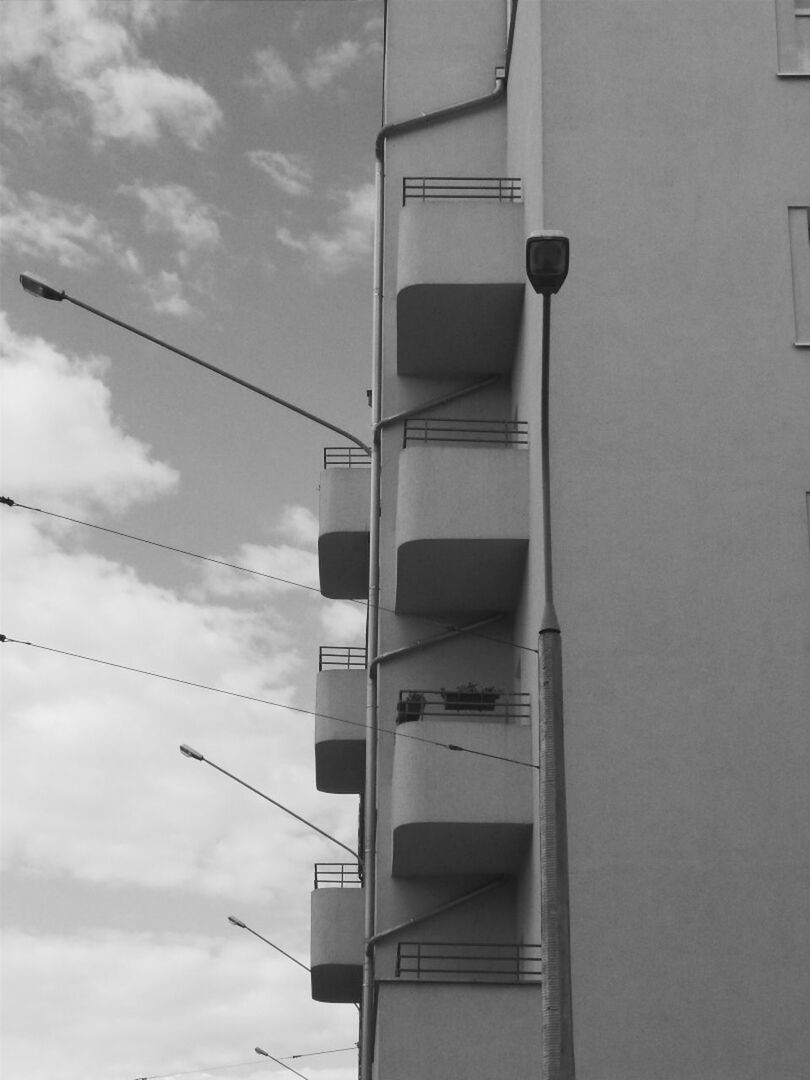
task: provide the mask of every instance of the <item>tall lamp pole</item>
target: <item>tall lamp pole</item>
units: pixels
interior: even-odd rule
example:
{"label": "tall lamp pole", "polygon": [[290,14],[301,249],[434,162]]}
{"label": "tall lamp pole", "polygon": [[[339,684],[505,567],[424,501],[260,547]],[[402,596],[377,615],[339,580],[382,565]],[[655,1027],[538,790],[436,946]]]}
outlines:
{"label": "tall lamp pole", "polygon": [[543,963],[542,1006],[543,1080],[575,1080],[571,983],[569,893],[565,778],[561,632],[554,605],[552,563],[549,432],[550,297],[560,290],[569,270],[569,239],[560,232],[545,230],[530,234],[526,246],[526,271],[533,289],[542,296],[541,461],[544,603],[538,642],[539,712],[539,824]]}

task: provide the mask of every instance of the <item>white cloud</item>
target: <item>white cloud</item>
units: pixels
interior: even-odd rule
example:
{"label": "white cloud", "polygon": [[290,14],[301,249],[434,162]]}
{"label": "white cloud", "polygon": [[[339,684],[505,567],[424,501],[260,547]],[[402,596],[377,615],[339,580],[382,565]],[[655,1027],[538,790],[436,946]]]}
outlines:
{"label": "white cloud", "polygon": [[[313,859],[337,857],[328,842],[205,766],[181,757],[176,747],[185,743],[350,843],[356,827],[356,800],[318,794],[311,782],[312,726],[307,717],[280,707],[296,701],[294,683],[307,659],[298,653],[293,634],[312,641],[317,632],[314,608],[285,612],[265,602],[251,608],[226,604],[204,584],[182,593],[144,581],[129,566],[82,548],[87,532],[20,508],[3,508],[4,562],[15,569],[4,585],[4,633],[45,650],[9,641],[4,644],[4,861],[10,874],[73,879],[103,886],[173,889],[265,903],[283,888],[291,893],[284,910],[296,911],[295,892],[309,880]],[[170,468],[149,458],[146,446],[123,433],[113,420],[101,361],[68,359],[42,340],[9,333],[8,373],[4,380],[6,490],[17,500],[78,516],[86,506],[114,510],[165,492],[177,478]],[[264,705],[48,651],[48,647],[281,703]],[[311,544],[312,520],[308,511],[293,507],[281,514],[277,531],[299,543]],[[303,551],[312,573],[312,551]]]}
{"label": "white cloud", "polygon": [[298,84],[289,66],[274,47],[269,46],[254,53],[254,71],[243,78],[245,85],[260,92],[266,104],[271,107],[277,100],[288,97],[297,91]]}
{"label": "white cloud", "polygon": [[301,196],[310,194],[313,176],[312,172],[301,155],[288,155],[278,151],[254,150],[246,154],[250,161],[269,175],[273,181],[282,191],[293,196]]}
{"label": "white cloud", "polygon": [[273,530],[287,542],[271,544],[243,543],[235,554],[227,556],[223,560],[271,576],[267,578],[246,574],[213,564],[207,564],[203,569],[206,590],[212,594],[221,597],[269,596],[301,590],[295,587],[303,585],[313,592],[318,592],[319,580],[316,547],[318,532],[318,521],[306,507],[286,505],[282,510],[278,526]]}
{"label": "white cloud", "polygon": [[342,273],[370,254],[373,240],[373,226],[376,208],[375,189],[373,184],[364,184],[359,187],[342,193],[338,198],[343,202],[343,207],[333,217],[331,230],[325,232],[313,231],[303,235],[296,235],[284,226],[276,231],[277,239],[285,246],[310,257],[318,268],[330,274]]}
{"label": "white cloud", "polygon": [[118,187],[120,192],[138,198],[144,207],[143,225],[148,233],[165,233],[176,237],[185,250],[215,247],[220,241],[220,231],[212,208],[203,202],[188,188],[179,184],[149,185],[140,183]]}
{"label": "white cloud", "polygon": [[328,641],[332,643],[351,645],[358,643],[362,644],[365,640],[366,618],[366,606],[359,604],[343,601],[331,601],[321,606],[320,617],[321,627]]}
{"label": "white cloud", "polygon": [[344,72],[356,64],[363,56],[365,52],[364,46],[359,41],[345,40],[336,45],[318,50],[312,60],[308,62],[303,73],[303,78],[310,90],[320,90],[334,81]]}
{"label": "white cloud", "polygon": [[156,0],[140,0],[136,3],[109,3],[102,0],[10,0],[4,6],[0,33],[4,66],[11,72],[37,65],[40,72],[48,70],[57,88],[83,101],[88,108],[95,135],[101,140],[111,138],[152,145],[165,130],[174,134],[191,147],[198,148],[222,122],[222,114],[216,102],[197,82],[168,74],[144,62],[139,53],[139,39],[145,31],[154,29],[161,20],[177,17],[186,5],[160,3]]}
{"label": "white cloud", "polygon": [[20,502],[40,497],[75,508],[103,504],[118,511],[139,500],[166,493],[177,483],[177,474],[171,467],[152,458],[145,443],[124,433],[112,413],[109,391],[101,379],[108,362],[100,358],[82,359],[66,356],[41,338],[17,334],[8,325],[5,314],[0,311],[0,328],[2,340],[4,480],[10,492],[16,492]]}
{"label": "white cloud", "polygon": [[153,310],[159,313],[182,317],[197,314],[196,310],[185,296],[183,282],[177,273],[163,270],[156,276],[145,282],[144,288],[151,302]]}
{"label": "white cloud", "polygon": [[[236,1062],[242,1066],[232,1073],[242,1080],[263,1080],[282,1075],[283,1070],[254,1055],[253,1047],[260,1044],[277,1057],[348,1046],[356,1039],[356,1014],[353,1007],[311,1002],[307,974],[294,968],[288,960],[228,925],[221,935],[127,933],[115,931],[36,935],[19,930],[9,931],[4,942],[4,1028],[3,1059],[6,1075],[27,1080],[85,1080],[90,1076],[128,1077],[193,1071],[204,1080],[225,1074],[215,1070]],[[317,1063],[318,1080],[353,1080],[357,1074],[356,1053],[290,1063],[300,1068]],[[42,1038],[42,1016],[47,1016],[48,1038]],[[31,1031],[31,1043],[22,1036]]]}
{"label": "white cloud", "polygon": [[121,268],[137,273],[140,266],[138,255],[128,247],[88,208],[76,203],[70,203],[32,191],[21,198],[4,185],[0,190],[0,228],[5,245],[19,253],[45,259],[56,259],[60,266],[72,269],[86,269],[98,263],[102,257],[112,258]]}
{"label": "white cloud", "polygon": [[199,148],[222,121],[222,115],[218,105],[202,87],[188,78],[169,75],[156,68],[124,66],[105,70],[93,78],[84,78],[76,82],[75,87],[86,95],[91,104],[94,129],[97,135],[145,144],[154,144],[165,129],[173,132],[192,148]]}

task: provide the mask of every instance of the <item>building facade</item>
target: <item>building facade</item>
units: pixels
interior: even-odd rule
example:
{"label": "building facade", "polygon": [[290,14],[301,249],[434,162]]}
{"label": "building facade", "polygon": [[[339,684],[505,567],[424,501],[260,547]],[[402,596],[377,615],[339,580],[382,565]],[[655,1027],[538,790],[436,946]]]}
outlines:
{"label": "building facade", "polygon": [[367,641],[322,651],[315,740],[318,788],[361,795],[363,867],[322,866],[312,898],[312,992],[319,1000],[362,1001],[366,1080],[444,1080],[547,1076],[544,1042],[537,650],[544,600],[540,441],[541,302],[525,282],[524,241],[534,229],[557,228],[571,239],[571,273],[552,305],[550,426],[553,568],[563,653],[573,1046],[579,1080],[800,1080],[810,1062],[810,520],[810,8],[791,0],[389,0],[386,14],[384,130],[377,144],[381,190],[375,396],[379,489],[362,450],[330,450],[321,482],[320,588],[327,597],[364,598],[379,554],[378,622]]}

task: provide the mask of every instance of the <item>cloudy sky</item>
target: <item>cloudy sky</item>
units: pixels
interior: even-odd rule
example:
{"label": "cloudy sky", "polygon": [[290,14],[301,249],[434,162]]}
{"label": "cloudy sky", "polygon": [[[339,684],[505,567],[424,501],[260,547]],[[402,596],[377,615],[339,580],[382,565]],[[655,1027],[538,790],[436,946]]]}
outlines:
{"label": "cloudy sky", "polygon": [[[281,706],[313,709],[318,645],[362,642],[363,607],[324,601],[316,591],[317,484],[323,446],[340,441],[318,427],[74,307],[24,296],[16,276],[27,269],[82,299],[363,435],[368,428],[373,142],[380,114],[381,0],[6,0],[0,9],[4,159],[0,176],[3,252],[1,280],[3,495],[49,514],[3,505],[3,634],[44,648],[6,642],[0,649],[3,671],[3,1075],[11,1080],[118,1080],[179,1074],[256,1080],[291,1074],[252,1053],[257,1044],[281,1058],[353,1045],[358,1034],[355,1008],[312,1003],[307,974],[225,918],[234,914],[307,964],[312,863],[342,860],[341,851],[213,770],[178,754],[184,742],[353,845],[357,800],[314,791],[312,717]],[[50,514],[66,515],[251,567],[311,587],[306,589],[233,571],[65,522]],[[345,1052],[289,1061],[315,1080],[348,1080],[356,1075],[356,1055]],[[53,648],[277,702],[252,702],[63,655]]]}

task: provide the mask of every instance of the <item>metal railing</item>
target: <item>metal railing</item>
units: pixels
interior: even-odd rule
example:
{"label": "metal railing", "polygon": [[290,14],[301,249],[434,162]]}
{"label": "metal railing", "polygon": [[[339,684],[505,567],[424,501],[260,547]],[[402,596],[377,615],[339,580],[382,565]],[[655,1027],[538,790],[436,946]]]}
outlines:
{"label": "metal railing", "polygon": [[399,942],[397,950],[396,977],[419,980],[475,982],[516,982],[526,980],[537,981],[542,975],[541,945],[530,944],[441,943],[436,942]]}
{"label": "metal railing", "polygon": [[358,863],[315,863],[314,868],[314,889],[325,888],[358,888],[362,886]]}
{"label": "metal railing", "polygon": [[364,669],[367,665],[366,646],[320,646],[319,651],[319,671],[338,669]]}
{"label": "metal railing", "polygon": [[403,436],[403,447],[416,443],[437,442],[448,444],[483,444],[491,446],[514,447],[524,447],[528,445],[528,423],[524,421],[504,420],[455,419],[431,417],[411,417],[405,420]]}
{"label": "metal railing", "polygon": [[528,724],[530,720],[530,694],[526,692],[501,692],[485,688],[481,690],[442,690],[406,689],[400,690],[397,703],[396,723],[410,722],[426,718],[453,719],[462,717],[492,723],[515,724]]}
{"label": "metal railing", "polygon": [[519,202],[522,198],[522,182],[520,177],[403,177],[402,197],[403,205],[410,199],[415,199],[420,201],[457,199],[462,200],[494,200],[511,203]]}
{"label": "metal railing", "polygon": [[323,465],[324,469],[340,467],[341,468],[356,468],[369,467],[371,461],[370,454],[358,447],[325,447],[323,451]]}

